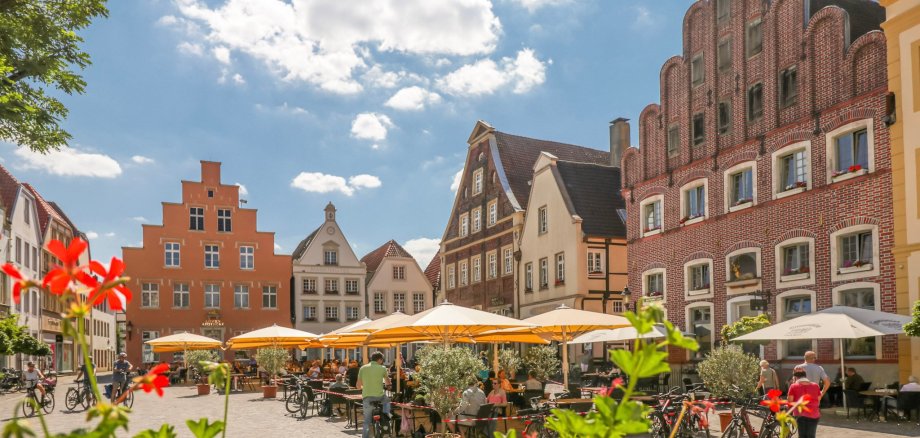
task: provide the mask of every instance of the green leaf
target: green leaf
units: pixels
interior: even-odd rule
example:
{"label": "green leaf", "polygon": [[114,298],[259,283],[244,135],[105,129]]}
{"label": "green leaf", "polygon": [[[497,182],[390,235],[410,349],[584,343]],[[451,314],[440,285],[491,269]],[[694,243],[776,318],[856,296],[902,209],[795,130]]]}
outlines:
{"label": "green leaf", "polygon": [[168,424],[163,424],[159,430],[155,430],[149,429],[141,432],[137,434],[134,438],[174,438],[178,436],[175,432],[173,426]]}
{"label": "green leaf", "polygon": [[18,418],[13,418],[4,425],[2,433],[2,438],[15,438],[36,437],[34,431],[29,427],[28,423]]}
{"label": "green leaf", "polygon": [[676,329],[672,323],[668,321],[663,321],[667,334],[667,345],[685,349],[692,351],[697,351],[699,348],[697,341],[683,336],[683,334],[677,329]]}
{"label": "green leaf", "polygon": [[212,438],[219,434],[224,428],[224,423],[221,421],[217,421],[211,424],[207,418],[203,418],[196,422],[192,420],[187,420],[186,423],[191,431],[195,436],[197,438]]}

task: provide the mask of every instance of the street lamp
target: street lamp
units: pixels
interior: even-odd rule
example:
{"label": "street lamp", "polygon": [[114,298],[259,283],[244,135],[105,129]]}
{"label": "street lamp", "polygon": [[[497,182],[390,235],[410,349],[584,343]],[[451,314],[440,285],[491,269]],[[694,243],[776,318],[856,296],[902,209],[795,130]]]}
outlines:
{"label": "street lamp", "polygon": [[631,304],[630,299],[631,293],[628,286],[625,286],[621,294],[624,298],[625,302],[624,305],[624,309],[628,311],[630,310]]}

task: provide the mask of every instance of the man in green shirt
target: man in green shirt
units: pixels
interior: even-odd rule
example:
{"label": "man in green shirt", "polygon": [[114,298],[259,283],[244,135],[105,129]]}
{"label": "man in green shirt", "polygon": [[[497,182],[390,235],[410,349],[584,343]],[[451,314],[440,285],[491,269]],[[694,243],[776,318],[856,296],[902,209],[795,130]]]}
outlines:
{"label": "man in green shirt", "polygon": [[356,387],[362,390],[362,400],[364,416],[364,423],[362,433],[362,438],[368,438],[370,428],[373,418],[373,403],[378,402],[382,403],[383,411],[387,419],[387,425],[391,410],[389,398],[385,395],[384,384],[389,385],[389,379],[387,370],[383,365],[384,355],[378,351],[372,354],[369,363],[361,367],[358,373],[357,383]]}

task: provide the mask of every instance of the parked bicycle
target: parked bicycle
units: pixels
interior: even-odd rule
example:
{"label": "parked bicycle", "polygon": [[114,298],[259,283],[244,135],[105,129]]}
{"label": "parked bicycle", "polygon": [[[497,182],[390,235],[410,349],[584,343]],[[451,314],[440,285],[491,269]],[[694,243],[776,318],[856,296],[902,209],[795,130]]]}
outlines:
{"label": "parked bicycle", "polygon": [[[677,432],[675,436],[683,438],[711,438],[707,412],[692,409],[695,392],[700,388],[692,387],[688,393],[681,393],[678,386],[666,393],[655,396],[658,402],[649,415],[650,424],[650,434],[652,438],[665,438],[670,437],[672,431],[677,427]],[[686,404],[687,409],[681,419],[680,414]]]}
{"label": "parked bicycle", "polygon": [[307,383],[305,379],[295,377],[287,384],[290,388],[287,396],[285,400],[285,409],[290,413],[302,419],[305,418],[309,404],[315,401],[315,396],[312,389]]}
{"label": "parked bicycle", "polygon": [[[732,419],[721,436],[725,438],[741,438],[745,437],[774,438],[781,438],[781,426],[776,420],[775,414],[771,410],[760,404],[762,398],[758,397],[739,395],[733,398]],[[762,423],[759,429],[756,429],[751,420],[752,416],[762,419]],[[788,438],[794,437],[796,433],[795,425],[790,425],[790,430]],[[740,394],[740,389],[735,386],[735,392]]]}
{"label": "parked bicycle", "polygon": [[547,402],[541,402],[541,397],[534,397],[529,400],[531,407],[530,409],[522,409],[518,411],[519,415],[528,417],[524,421],[525,428],[523,432],[523,436],[541,438],[557,438],[559,434],[555,431],[545,427],[545,419],[550,415],[553,407],[551,403]]}
{"label": "parked bicycle", "polygon": [[22,405],[22,412],[25,417],[30,417],[34,415],[37,409],[41,409],[45,414],[49,414],[53,411],[55,403],[54,396],[54,386],[46,387],[44,392],[39,396],[40,391],[38,391],[36,386],[39,381],[30,379],[26,384],[26,392],[25,401]]}
{"label": "parked bicycle", "polygon": [[2,378],[0,378],[0,393],[9,392],[17,392],[22,390],[22,375],[21,371],[11,368],[6,368],[1,370],[2,374]]}
{"label": "parked bicycle", "polygon": [[91,389],[87,386],[83,384],[84,380],[76,380],[74,383],[74,387],[69,388],[65,395],[65,407],[70,411],[75,410],[78,405],[87,410],[96,403],[95,397]]}
{"label": "parked bicycle", "polygon": [[371,401],[372,411],[372,421],[371,426],[373,429],[373,438],[381,438],[385,435],[389,436],[391,428],[390,425],[390,418],[383,413],[383,402],[379,401]]}

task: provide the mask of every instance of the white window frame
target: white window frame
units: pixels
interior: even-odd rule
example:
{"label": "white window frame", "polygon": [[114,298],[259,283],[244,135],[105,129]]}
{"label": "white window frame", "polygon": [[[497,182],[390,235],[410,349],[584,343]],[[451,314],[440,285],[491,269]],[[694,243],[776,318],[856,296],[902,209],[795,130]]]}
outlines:
{"label": "white window frame", "polygon": [[240,257],[240,270],[254,270],[254,246],[243,245],[239,247]]}
{"label": "white window frame", "polygon": [[478,283],[482,281],[482,263],[481,256],[478,255],[471,257],[471,270],[472,276],[471,283]]}
{"label": "white window frame", "polygon": [[324,295],[339,295],[339,278],[324,278]]}
{"label": "white window frame", "polygon": [[[701,258],[688,261],[683,265],[684,283],[684,292],[686,300],[693,300],[713,297],[714,281],[713,260],[709,258]],[[692,281],[690,270],[693,267],[702,264],[708,264],[709,268],[709,274],[710,280],[708,289],[691,290],[690,287],[691,279]]]}
{"label": "white window frame", "polygon": [[503,276],[505,276],[513,274],[514,266],[513,267],[514,261],[513,249],[510,245],[502,248],[503,258]]}
{"label": "white window frame", "polygon": [[359,306],[346,306],[346,320],[349,321],[355,321],[359,319],[360,317],[360,311],[358,307]]}
{"label": "white window frame", "polygon": [[[724,190],[723,203],[724,211],[729,212],[734,212],[757,205],[758,191],[758,178],[757,165],[756,161],[747,161],[735,165],[726,170],[723,174],[723,184]],[[750,168],[752,183],[752,197],[751,202],[744,203],[736,205],[733,202],[733,176]]]}
{"label": "white window frame", "polygon": [[[205,283],[203,287],[204,305],[204,309],[220,309],[220,285],[216,283]],[[216,298],[216,304],[215,301],[215,296]]]}
{"label": "white window frame", "polygon": [[406,307],[406,292],[393,292],[393,311],[399,311],[403,313],[408,313]]}
{"label": "white window frame", "polygon": [[589,277],[603,277],[605,273],[604,264],[604,252],[596,249],[587,249],[586,263],[587,273]]}
{"label": "white window frame", "polygon": [[[874,310],[881,311],[881,303],[880,284],[873,282],[852,282],[832,288],[832,305],[837,306],[843,306],[841,296],[845,292],[856,289],[868,289],[873,290]],[[861,359],[882,359],[883,351],[883,337],[875,337],[875,354],[873,355],[847,357],[846,360]],[[840,357],[839,343],[834,342],[834,356],[838,361]]]}
{"label": "white window frame", "polygon": [[392,270],[394,280],[406,280],[406,265],[393,265]]}
{"label": "white window frame", "polygon": [[[762,280],[763,275],[762,270],[762,252],[760,247],[745,247],[740,249],[733,251],[725,256],[725,282],[728,283],[731,277],[731,265],[730,260],[736,256],[747,253],[755,253],[756,271],[756,280]],[[740,281],[739,279],[734,281]]]}
{"label": "white window frame", "polygon": [[[691,320],[691,310],[698,308],[708,308],[710,311],[710,352],[715,348],[716,331],[714,305],[712,302],[704,301],[702,302],[695,302],[685,305],[685,315],[686,331],[693,333],[694,331]],[[693,351],[687,351],[688,358],[692,358]]]}
{"label": "white window frame", "polygon": [[[667,270],[664,268],[655,268],[647,270],[642,273],[642,299],[647,302],[650,301],[656,301],[667,302]],[[649,276],[660,274],[662,275],[662,294],[659,296],[649,296],[647,288]]]}
{"label": "white window frame", "polygon": [[[188,309],[190,306],[190,298],[189,283],[173,283],[173,309]],[[180,305],[176,305],[177,297]]]}
{"label": "white window frame", "polygon": [[564,285],[566,277],[565,270],[565,255],[563,251],[559,253],[555,254],[554,258],[555,264],[555,286]]}
{"label": "white window frame", "polygon": [[456,273],[454,264],[449,264],[446,269],[447,271],[447,289],[454,289],[456,286]]}
{"label": "white window frame", "polygon": [[[189,216],[190,220],[189,225],[189,231],[204,231],[204,208],[196,206],[189,206]],[[194,218],[194,228],[192,225],[192,221]]]}
{"label": "white window frame", "polygon": [[538,230],[538,234],[546,234],[548,231],[548,210],[546,205],[545,205],[538,208],[537,221]]}
{"label": "white window frame", "polygon": [[549,277],[548,258],[541,258],[539,261],[539,290],[547,289],[549,284]]}
{"label": "white window frame", "polygon": [[[664,194],[659,194],[647,197],[640,202],[640,218],[639,216],[640,224],[639,228],[640,232],[640,237],[646,237],[656,235],[661,233],[664,227]],[[646,212],[646,207],[655,203],[659,203],[659,225],[657,229],[651,230],[647,229]]]}
{"label": "white window frame", "polygon": [[[875,171],[874,122],[873,118],[869,118],[852,122],[837,128],[825,134],[826,172],[826,180],[827,184],[843,181],[863,175],[867,173],[871,173]],[[864,129],[867,131],[867,153],[868,169],[863,169],[859,171],[845,173],[835,177],[834,173],[836,169],[836,138],[840,136],[849,134]]]}
{"label": "white window frame", "polygon": [[534,291],[533,282],[533,262],[529,262],[525,264],[524,283],[525,293],[530,293]]}
{"label": "white window frame", "polygon": [[[776,280],[777,288],[782,288],[811,286],[815,284],[815,240],[810,237],[798,237],[785,240],[779,243],[775,247],[774,258],[775,264],[774,269]],[[809,247],[809,272],[789,275],[784,275],[785,266],[784,253],[784,249],[788,246],[807,244]]]}
{"label": "white window frame", "polygon": [[384,292],[374,292],[372,297],[373,301],[373,309],[375,314],[385,314],[387,311],[386,301],[386,297]]}
{"label": "white window frame", "polygon": [[471,212],[471,223],[472,233],[476,233],[482,230],[482,207],[475,207]]}
{"label": "white window frame", "polygon": [[[213,244],[205,244],[204,247],[204,265],[205,269],[219,269],[220,265],[220,250],[219,245]],[[212,251],[211,249],[215,249]]]}
{"label": "white window frame", "polygon": [[[775,151],[771,154],[772,172],[772,199],[778,199],[801,193],[807,190],[811,190],[813,182],[813,164],[811,146],[811,140],[799,142],[790,144]],[[784,169],[782,165],[782,159],[789,155],[800,151],[804,151],[806,163],[805,178],[805,187],[800,187],[792,188],[787,190],[783,178]]]}
{"label": "white window frame", "polygon": [[148,309],[155,309],[159,308],[159,284],[155,282],[142,282],[141,301],[141,308]]}
{"label": "white window frame", "polygon": [[483,178],[484,170],[483,168],[479,168],[474,171],[473,175],[472,194],[473,196],[481,194],[483,191],[484,182]]}
{"label": "white window frame", "polygon": [[698,187],[702,186],[705,194],[704,209],[703,214],[700,216],[686,220],[681,226],[686,226],[700,222],[709,218],[711,207],[709,200],[709,196],[710,192],[708,186],[708,178],[699,178],[687,183],[680,188],[680,204],[681,220],[688,217],[689,211],[688,197],[687,195],[689,191]]}
{"label": "white window frame", "polygon": [[425,294],[421,292],[415,292],[412,294],[413,314],[419,313],[425,310],[426,305]]}
{"label": "white window frame", "polygon": [[[271,285],[262,285],[262,309],[278,309],[277,302],[278,295],[277,292],[277,286]],[[266,306],[266,299],[268,299],[270,305]],[[272,300],[274,302],[272,305]]]}
{"label": "white window frame", "polygon": [[157,362],[156,358],[156,354],[153,350],[153,346],[146,343],[146,341],[158,338],[159,336],[159,331],[141,331],[142,347],[142,361],[145,363],[153,363]]}
{"label": "white window frame", "polygon": [[459,262],[459,275],[460,273],[459,284],[462,286],[467,286],[469,283],[469,269],[468,262],[465,260]]}
{"label": "white window frame", "polygon": [[[360,280],[356,279],[345,279],[345,294],[360,294]],[[355,287],[350,287],[353,285]]]}
{"label": "white window frame", "polygon": [[498,255],[496,249],[487,253],[487,269],[486,271],[488,279],[493,279],[498,277]]}
{"label": "white window frame", "polygon": [[[311,277],[305,277],[301,281],[302,294],[307,294],[309,295],[318,294],[318,282],[317,278]],[[312,284],[312,289],[308,289],[307,286],[308,283]]]}
{"label": "white window frame", "polygon": [[[862,224],[841,229],[835,232],[830,235],[831,278],[831,282],[878,276],[880,272],[880,252],[879,248],[880,244],[878,226],[870,224]],[[840,238],[844,236],[856,233],[860,233],[870,231],[872,236],[873,242],[872,254],[873,262],[869,265],[845,268],[840,265],[840,253],[841,249]]]}
{"label": "white window frame", "polygon": [[[806,295],[810,296],[811,302],[811,313],[816,313],[816,295],[814,291],[805,289],[795,289],[783,292],[777,295],[775,300],[776,306],[776,322],[786,321],[785,316],[786,311],[785,300],[793,297]],[[786,341],[777,341],[777,357],[785,359],[791,358],[795,359],[802,358],[802,356],[787,356],[787,352]],[[816,352],[817,348],[817,341],[813,339],[811,350]]]}
{"label": "white window frame", "polygon": [[227,208],[218,208],[217,211],[217,231],[221,233],[228,233],[232,232],[232,214],[231,209]]}
{"label": "white window frame", "polygon": [[250,309],[250,293],[249,286],[244,284],[234,284],[234,309]]}
{"label": "white window frame", "polygon": [[309,322],[313,322],[317,321],[317,315],[316,308],[317,308],[316,304],[305,304],[301,306],[302,320]]}
{"label": "white window frame", "polygon": [[323,262],[324,266],[338,266],[338,250],[335,248],[323,248]]}
{"label": "white window frame", "polygon": [[462,213],[459,218],[459,237],[465,237],[469,235],[469,213]]}
{"label": "white window frame", "polygon": [[181,267],[181,246],[179,242],[172,241],[164,242],[164,266],[168,268],[176,268]]}
{"label": "white window frame", "polygon": [[487,227],[491,227],[496,225],[498,218],[497,203],[497,199],[490,201],[487,205]]}

